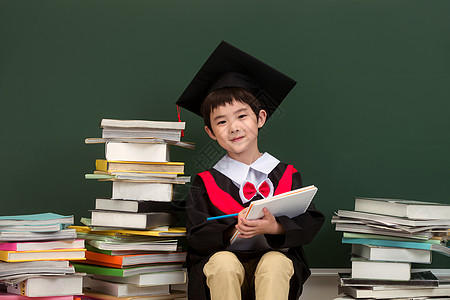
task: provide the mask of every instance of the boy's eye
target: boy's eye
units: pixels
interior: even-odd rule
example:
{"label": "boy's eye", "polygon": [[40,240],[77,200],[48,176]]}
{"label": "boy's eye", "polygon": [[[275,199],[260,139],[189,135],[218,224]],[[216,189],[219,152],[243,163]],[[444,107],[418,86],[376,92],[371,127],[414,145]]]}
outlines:
{"label": "boy's eye", "polygon": [[247,116],[246,114],[243,114],[239,115],[239,118],[243,118]]}
{"label": "boy's eye", "polygon": [[223,119],[222,121],[218,121],[217,125],[225,124],[225,122]]}

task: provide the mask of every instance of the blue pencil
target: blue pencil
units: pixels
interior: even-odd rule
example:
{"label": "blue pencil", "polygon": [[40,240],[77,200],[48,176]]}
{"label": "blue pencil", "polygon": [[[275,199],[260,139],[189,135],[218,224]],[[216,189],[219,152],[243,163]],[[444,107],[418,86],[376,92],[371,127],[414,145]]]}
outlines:
{"label": "blue pencil", "polygon": [[223,215],[212,217],[207,218],[207,220],[213,220],[225,218],[238,216],[238,213],[233,214]]}

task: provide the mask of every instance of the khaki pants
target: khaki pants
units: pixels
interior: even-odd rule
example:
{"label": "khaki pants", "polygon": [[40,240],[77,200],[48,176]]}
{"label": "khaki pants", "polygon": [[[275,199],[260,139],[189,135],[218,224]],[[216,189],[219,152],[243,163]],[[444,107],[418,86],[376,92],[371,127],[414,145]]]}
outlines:
{"label": "khaki pants", "polygon": [[256,300],[277,300],[288,299],[289,291],[289,282],[294,272],[292,261],[282,253],[277,251],[266,252],[260,259],[253,259],[241,263],[234,253],[227,251],[221,251],[214,254],[205,265],[203,271],[206,277],[206,282],[210,290],[211,300],[238,300],[242,299],[246,300],[256,298]]}

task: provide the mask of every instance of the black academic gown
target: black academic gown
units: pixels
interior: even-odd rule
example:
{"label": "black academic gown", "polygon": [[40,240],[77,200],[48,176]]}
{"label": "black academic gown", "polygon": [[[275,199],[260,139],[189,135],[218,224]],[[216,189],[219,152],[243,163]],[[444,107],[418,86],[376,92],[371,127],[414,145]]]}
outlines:
{"label": "black academic gown", "polygon": [[[227,218],[211,221],[206,221],[207,217],[222,215],[225,214],[217,209],[210,201],[202,178],[195,176],[186,204],[187,220],[187,237],[189,244],[187,259],[187,263],[189,278],[188,290],[189,300],[205,300],[210,299],[209,289],[206,284],[206,278],[203,273],[203,268],[213,254],[226,248],[229,244],[229,237],[223,234],[237,223],[237,218]],[[292,260],[295,272],[290,282],[289,300],[297,300],[301,294],[303,284],[310,275],[310,270],[302,246],[311,242],[321,227],[325,219],[324,215],[311,204],[307,211],[302,215],[292,218],[284,216],[276,218],[286,231],[285,235],[265,235],[266,241],[273,250],[288,248],[286,256]],[[247,207],[250,203],[243,204],[239,196],[239,189],[230,179],[215,169],[209,169],[219,188],[229,193],[242,206]],[[276,189],[279,181],[288,165],[280,162],[268,176]],[[250,257],[260,257],[270,249],[262,251],[233,251],[242,261]],[[292,190],[302,187],[301,175],[298,171],[292,174]],[[261,199],[255,196],[251,201]]]}

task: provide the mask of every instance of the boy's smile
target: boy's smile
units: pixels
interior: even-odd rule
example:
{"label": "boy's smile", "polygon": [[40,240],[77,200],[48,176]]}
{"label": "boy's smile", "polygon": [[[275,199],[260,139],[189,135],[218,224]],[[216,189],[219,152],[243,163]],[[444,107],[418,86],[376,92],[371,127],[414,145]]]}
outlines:
{"label": "boy's smile", "polygon": [[264,125],[267,115],[265,111],[261,109],[258,118],[249,105],[243,102],[234,100],[231,104],[226,104],[215,109],[210,113],[211,127],[212,131],[206,126],[205,130],[212,139],[217,140],[220,146],[225,149],[230,157],[246,164],[251,164],[261,155],[257,146],[258,129]]}

